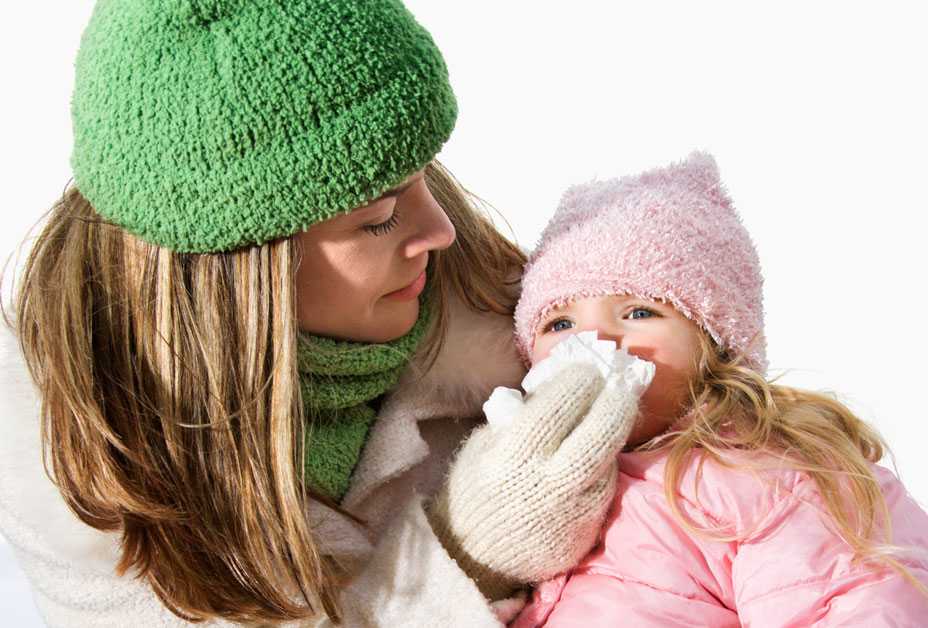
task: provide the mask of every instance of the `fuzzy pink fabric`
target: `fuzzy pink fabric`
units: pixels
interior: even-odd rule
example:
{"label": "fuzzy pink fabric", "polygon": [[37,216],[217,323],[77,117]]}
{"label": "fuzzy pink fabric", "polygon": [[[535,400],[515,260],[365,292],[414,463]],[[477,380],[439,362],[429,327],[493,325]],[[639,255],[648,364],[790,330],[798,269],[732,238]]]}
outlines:
{"label": "fuzzy pink fabric", "polygon": [[[684,517],[698,526],[729,533],[740,540],[731,542],[696,533],[681,522],[666,500],[666,469],[670,452],[665,448],[659,451],[622,453],[618,457],[618,483],[613,505],[602,530],[601,543],[570,571],[536,586],[531,601],[509,628],[601,628],[618,626],[742,628],[797,627],[835,628],[852,626],[874,628],[928,626],[928,598],[898,573],[879,564],[854,560],[854,551],[830,523],[823,497],[812,478],[773,455],[730,451],[721,462],[694,452],[684,460],[675,490]],[[874,465],[870,469],[885,500],[896,556],[919,583],[928,584],[928,516],[890,470]]]}
{"label": "fuzzy pink fabric", "polygon": [[628,294],[667,302],[705,329],[724,348],[744,356],[747,364],[763,373],[767,367],[763,329],[762,279],[756,250],[720,180],[716,161],[707,153],[693,152],[685,161],[634,176],[582,184],[568,188],[527,265],[522,279],[522,294],[515,312],[516,342],[526,363],[534,341],[534,332],[542,317],[552,308],[580,297]]}

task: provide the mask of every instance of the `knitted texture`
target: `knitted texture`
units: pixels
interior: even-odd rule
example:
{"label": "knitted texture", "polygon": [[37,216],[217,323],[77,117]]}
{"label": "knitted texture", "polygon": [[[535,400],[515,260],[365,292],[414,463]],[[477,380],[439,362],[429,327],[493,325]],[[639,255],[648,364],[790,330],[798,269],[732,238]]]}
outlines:
{"label": "knitted texture", "polygon": [[301,380],[301,391],[308,421],[304,470],[306,481],[315,489],[340,502],[348,489],[351,475],[358,461],[370,428],[376,418],[376,411],[368,404],[394,386],[426,333],[432,319],[431,309],[423,300],[418,320],[407,334],[391,342],[378,344],[342,341],[301,333],[298,342],[298,368]]}
{"label": "knitted texture", "polygon": [[528,362],[537,326],[550,309],[579,297],[628,294],[667,302],[705,329],[722,348],[744,355],[747,364],[762,372],[767,368],[763,327],[762,278],[756,250],[720,181],[716,162],[709,154],[694,152],[683,162],[630,177],[588,183],[568,188],[524,271],[521,297],[515,312],[516,342],[523,359]]}
{"label": "knitted texture", "polygon": [[74,140],[72,163],[76,185],[100,215],[147,241],[181,252],[216,252],[281,238],[373,200],[430,162],[450,135],[458,112],[444,62],[430,36],[397,0],[98,0],[78,51],[72,109]]}
{"label": "knitted texture", "polygon": [[441,543],[490,600],[502,599],[518,585],[539,582],[574,566],[594,545],[616,487],[616,453],[622,449],[637,415],[638,397],[623,380],[603,392],[604,380],[593,365],[573,363],[527,398],[524,408],[508,428],[498,430],[487,424],[475,430],[459,451],[446,482],[429,509],[430,520]]}

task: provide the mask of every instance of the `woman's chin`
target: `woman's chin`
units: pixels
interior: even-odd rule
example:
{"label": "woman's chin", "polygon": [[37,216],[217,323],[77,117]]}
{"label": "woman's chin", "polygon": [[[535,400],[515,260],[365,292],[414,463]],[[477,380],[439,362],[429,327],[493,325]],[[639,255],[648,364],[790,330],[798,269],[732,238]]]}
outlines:
{"label": "woman's chin", "polygon": [[400,302],[391,302],[382,298],[376,313],[376,330],[371,334],[373,342],[389,342],[397,339],[407,334],[414,327],[419,315],[419,303],[416,299]]}

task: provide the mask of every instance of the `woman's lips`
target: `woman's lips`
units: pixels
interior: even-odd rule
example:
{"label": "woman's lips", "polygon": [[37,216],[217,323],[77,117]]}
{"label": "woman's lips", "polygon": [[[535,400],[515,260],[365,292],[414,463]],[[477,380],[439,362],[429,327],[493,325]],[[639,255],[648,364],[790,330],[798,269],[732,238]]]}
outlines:
{"label": "woman's lips", "polygon": [[403,301],[414,299],[419,296],[424,288],[426,281],[426,272],[423,270],[417,278],[409,285],[399,290],[388,293],[383,296],[386,298]]}

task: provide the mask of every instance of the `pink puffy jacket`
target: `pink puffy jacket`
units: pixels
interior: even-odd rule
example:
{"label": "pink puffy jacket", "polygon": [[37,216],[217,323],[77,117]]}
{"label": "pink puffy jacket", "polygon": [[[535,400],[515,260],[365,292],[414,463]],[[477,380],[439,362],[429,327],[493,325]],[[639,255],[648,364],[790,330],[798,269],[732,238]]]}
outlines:
{"label": "pink puffy jacket", "polygon": [[[782,469],[757,473],[706,462],[700,475],[693,455],[679,488],[683,512],[697,524],[719,526],[741,537],[738,541],[720,542],[689,531],[673,515],[664,494],[665,452],[621,454],[617,499],[603,529],[602,542],[570,573],[537,586],[532,600],[512,625],[518,628],[580,626],[770,627],[883,626],[905,627],[928,626],[928,599],[896,572],[886,569],[874,570],[852,562],[852,552],[831,527],[823,502],[812,480],[798,471]],[[900,555],[914,577],[928,585],[928,516],[910,497],[890,470],[874,467],[892,517],[893,544],[911,549]]]}

